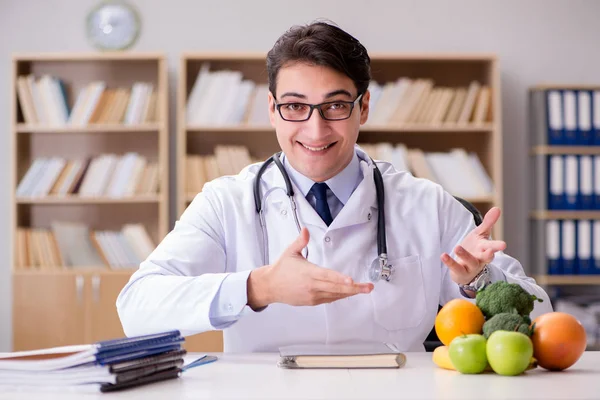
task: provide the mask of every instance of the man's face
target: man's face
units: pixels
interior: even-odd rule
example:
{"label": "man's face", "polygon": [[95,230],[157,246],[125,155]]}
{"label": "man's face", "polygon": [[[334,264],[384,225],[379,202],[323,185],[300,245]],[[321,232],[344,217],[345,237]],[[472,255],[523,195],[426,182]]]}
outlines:
{"label": "man's face", "polygon": [[[362,97],[362,109],[357,101],[349,119],[336,121],[328,121],[323,119],[315,107],[308,121],[294,122],[283,120],[274,104],[293,103],[320,104],[324,102],[355,101],[358,94],[353,82],[350,78],[328,67],[307,65],[303,63],[292,63],[281,68],[278,74],[275,99],[269,92],[269,109],[271,125],[275,128],[278,141],[292,167],[315,182],[322,182],[336,175],[348,165],[352,158],[359,131],[359,127],[367,121],[369,95],[368,90]],[[287,108],[293,111],[304,107],[295,105]],[[333,105],[332,112],[345,106]]]}

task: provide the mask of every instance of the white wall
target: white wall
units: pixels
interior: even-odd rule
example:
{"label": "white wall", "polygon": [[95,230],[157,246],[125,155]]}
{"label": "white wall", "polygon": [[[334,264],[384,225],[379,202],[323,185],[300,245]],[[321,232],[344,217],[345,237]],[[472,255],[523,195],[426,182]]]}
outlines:
{"label": "white wall", "polygon": [[[600,14],[600,2],[575,0],[506,0],[502,1],[456,0],[452,1],[396,0],[384,1],[370,0],[316,1],[255,0],[251,1],[131,0],[137,5],[143,20],[143,32],[134,50],[163,51],[169,55],[171,90],[175,89],[179,54],[188,50],[233,50],[267,51],[279,35],[292,24],[308,22],[316,18],[329,18],[358,37],[370,51],[469,51],[494,52],[499,55],[501,71],[504,139],[505,227],[509,253],[526,262],[527,251],[526,168],[527,163],[526,90],[529,86],[543,81],[589,83],[600,83],[600,53],[596,51],[600,28],[597,19]],[[9,252],[12,240],[9,234],[10,163],[9,144],[9,99],[10,53],[14,51],[92,51],[86,40],[84,25],[86,12],[99,1],[65,0],[0,0],[0,187],[5,188],[0,193],[0,351],[9,350],[11,341],[11,302]]]}

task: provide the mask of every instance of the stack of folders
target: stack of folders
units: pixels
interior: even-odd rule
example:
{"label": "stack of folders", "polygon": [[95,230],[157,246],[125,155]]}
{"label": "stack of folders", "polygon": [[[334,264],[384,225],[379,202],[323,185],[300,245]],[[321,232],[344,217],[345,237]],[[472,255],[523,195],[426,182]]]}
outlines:
{"label": "stack of folders", "polygon": [[120,390],[179,377],[182,370],[186,350],[181,347],[184,338],[178,330],[154,334],[99,342],[88,345],[67,346],[20,352],[0,353],[0,392],[5,389],[54,390],[105,392]]}

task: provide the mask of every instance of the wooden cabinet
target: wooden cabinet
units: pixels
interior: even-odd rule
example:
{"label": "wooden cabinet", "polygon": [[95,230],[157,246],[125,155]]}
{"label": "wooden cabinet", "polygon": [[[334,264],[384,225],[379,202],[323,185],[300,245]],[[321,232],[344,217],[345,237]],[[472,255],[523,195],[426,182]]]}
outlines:
{"label": "wooden cabinet", "polygon": [[116,309],[117,296],[128,280],[131,274],[126,272],[105,272],[69,271],[64,273],[18,272],[13,273],[14,302],[13,307],[13,347],[15,351],[57,346],[91,343],[97,341],[123,337],[124,333]]}
{"label": "wooden cabinet", "polygon": [[74,344],[81,344],[85,342],[85,277],[79,274],[29,273],[13,273],[13,347],[15,351]]}

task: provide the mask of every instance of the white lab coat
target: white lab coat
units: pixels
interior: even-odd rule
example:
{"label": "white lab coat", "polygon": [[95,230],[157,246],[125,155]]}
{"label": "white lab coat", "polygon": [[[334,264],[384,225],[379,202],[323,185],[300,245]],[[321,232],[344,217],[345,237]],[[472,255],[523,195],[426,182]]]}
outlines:
{"label": "white lab coat", "polygon": [[[312,342],[331,343],[347,341],[380,341],[393,343],[404,351],[424,351],[423,342],[432,328],[439,304],[444,304],[454,298],[463,298],[439,256],[445,251],[453,256],[453,248],[475,227],[471,213],[438,185],[395,170],[389,163],[376,162],[383,175],[385,190],[385,210],[388,258],[395,270],[391,282],[379,281],[370,294],[361,294],[328,304],[298,307],[272,303],[264,311],[256,312],[246,306],[246,279],[250,270],[264,265],[262,233],[253,198],[253,183],[259,164],[249,166],[237,176],[222,177],[206,184],[177,222],[174,228],[133,275],[118,297],[117,307],[126,335],[137,335],[177,328],[185,335],[223,328],[224,350],[242,352],[275,351],[282,345]],[[377,203],[371,163],[361,149],[357,147],[364,178],[331,225],[327,227],[305,198],[297,190],[295,196],[300,224],[307,227],[310,233],[308,260],[320,266],[336,270],[351,276],[357,281],[366,281],[368,268],[377,256]],[[275,165],[271,164],[262,177],[262,191],[269,248],[267,264],[273,263],[298,235],[283,178]],[[545,301],[536,305],[532,317],[552,310],[547,294],[531,278],[526,277],[520,262],[499,251],[491,265],[493,280],[503,279],[516,283]],[[215,327],[209,317],[211,306],[219,312],[230,315],[230,321]],[[228,282],[227,293],[214,298],[226,277]]]}

